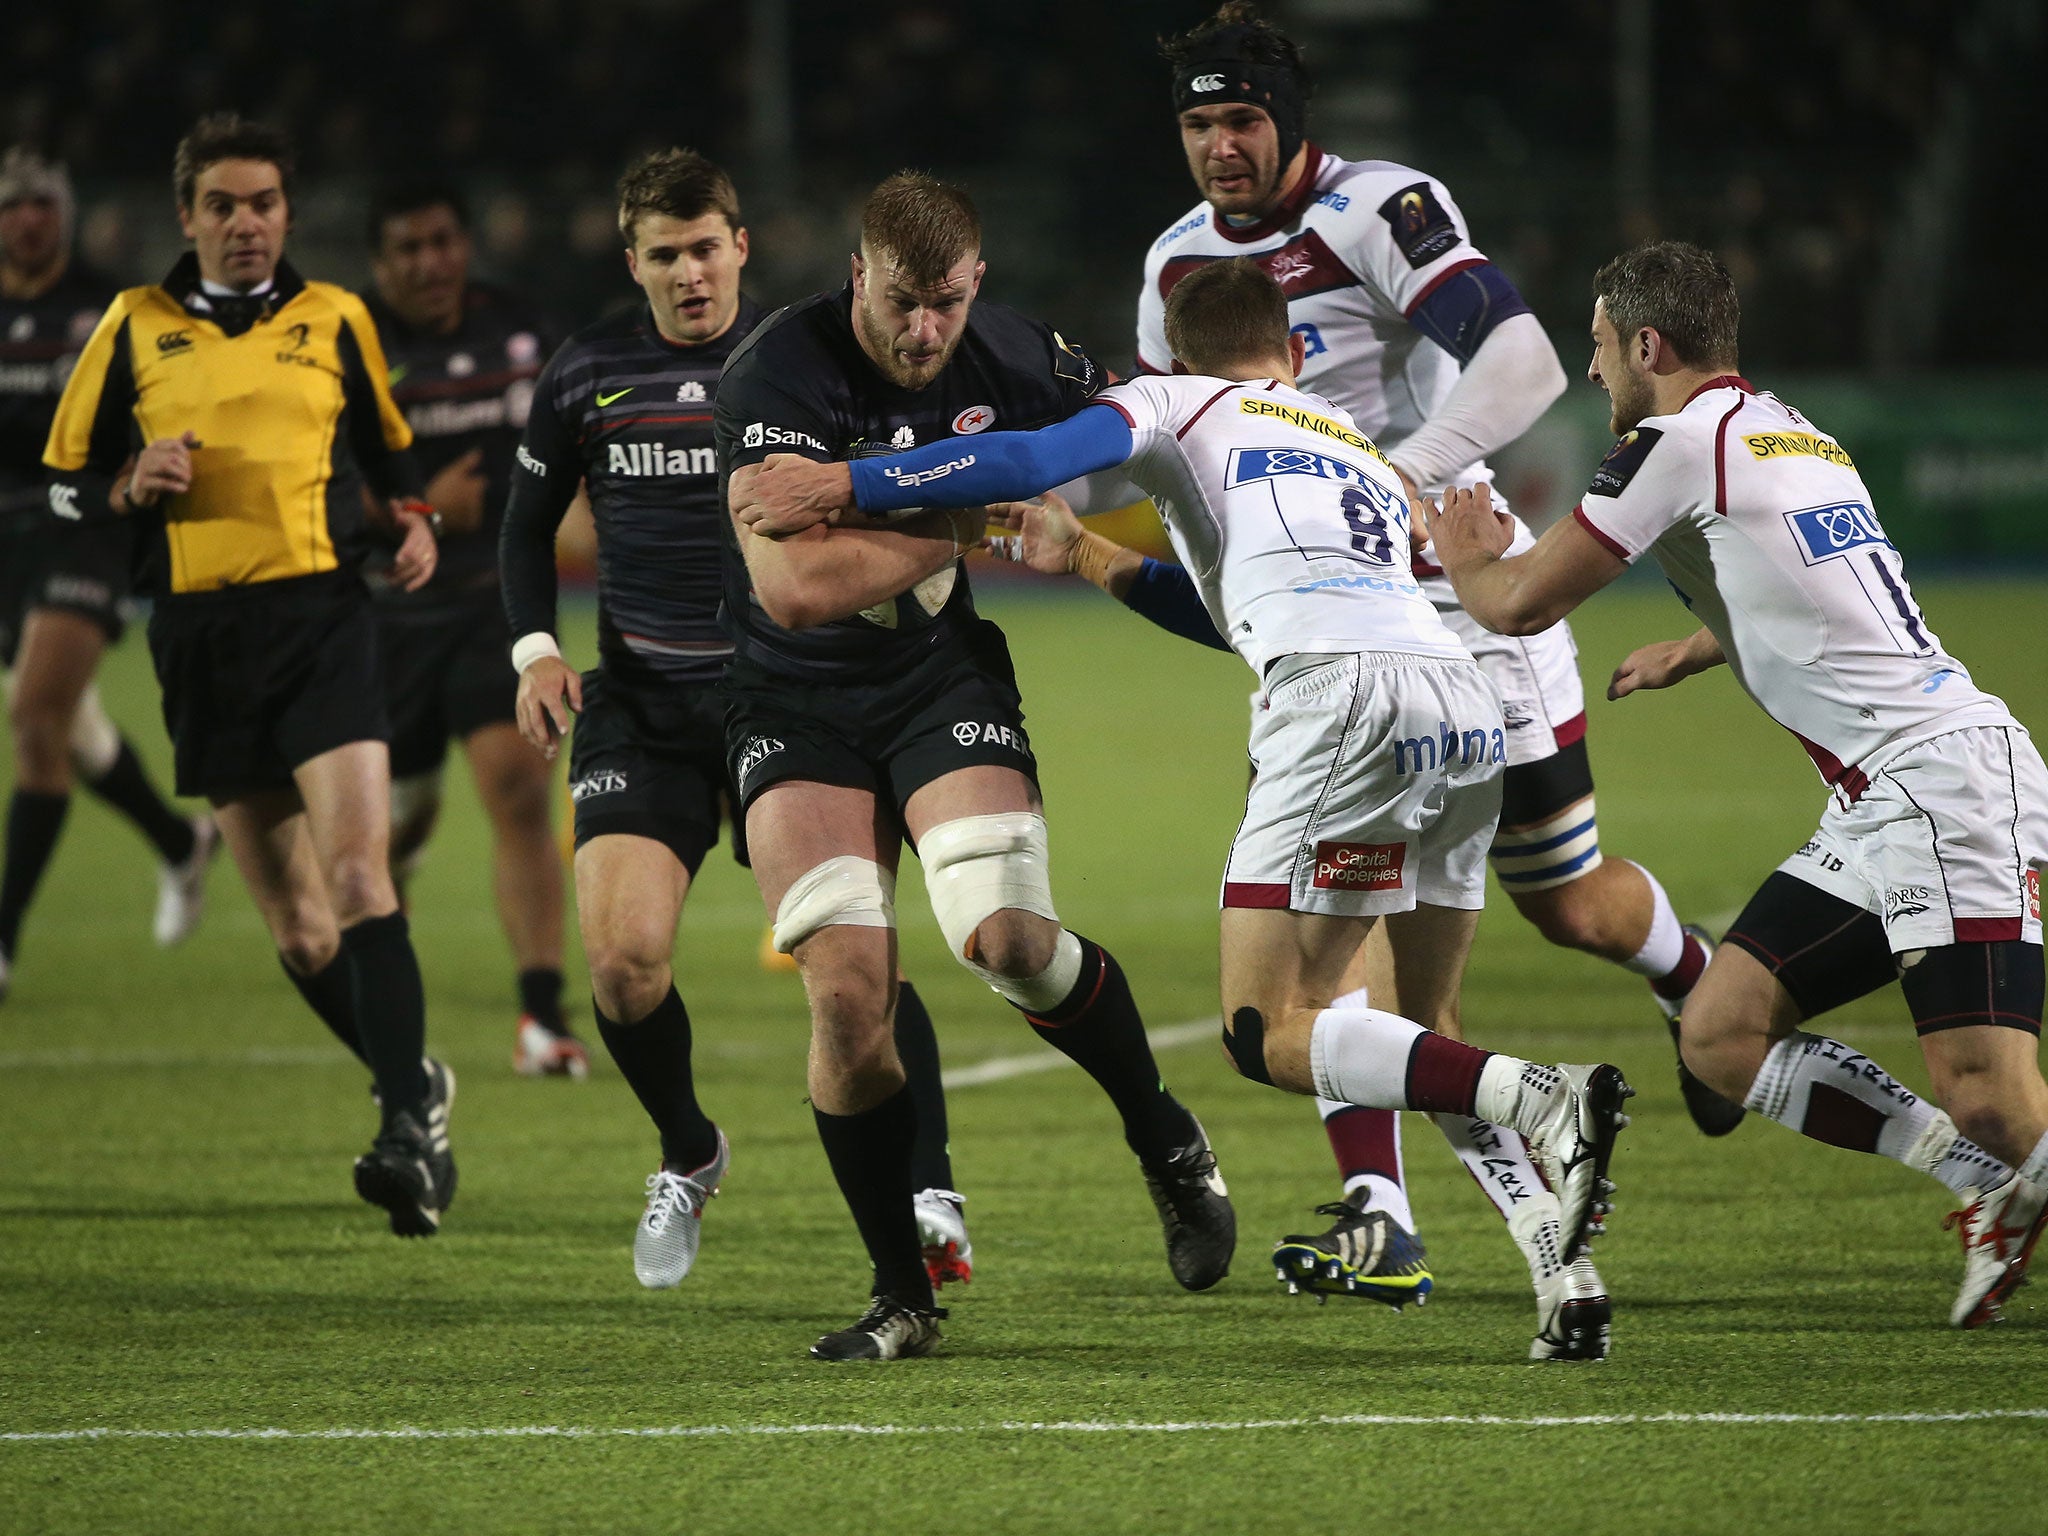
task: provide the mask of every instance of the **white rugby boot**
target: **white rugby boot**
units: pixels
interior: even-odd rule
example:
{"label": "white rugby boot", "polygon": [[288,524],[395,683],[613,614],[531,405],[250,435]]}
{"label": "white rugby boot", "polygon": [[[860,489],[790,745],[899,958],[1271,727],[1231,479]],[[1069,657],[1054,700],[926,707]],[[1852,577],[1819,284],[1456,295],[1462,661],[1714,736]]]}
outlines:
{"label": "white rugby boot", "polygon": [[1944,1229],[1957,1229],[1965,1259],[1965,1276],[1949,1318],[1953,1327],[1975,1329],[2000,1320],[2002,1305],[2026,1281],[2029,1259],[2048,1221],[2048,1188],[2014,1174],[1989,1192],[1977,1192],[1971,1202],[1945,1219]]}
{"label": "white rugby boot", "polygon": [[635,1276],[646,1289],[675,1288],[690,1272],[699,1247],[701,1217],[704,1206],[717,1192],[730,1164],[730,1150],[722,1130],[717,1133],[716,1151],[711,1161],[694,1170],[675,1172],[665,1166],[647,1179],[647,1204],[636,1230],[633,1252]]}
{"label": "white rugby boot", "polygon": [[973,1278],[972,1245],[967,1232],[962,1211],[966,1197],[952,1190],[930,1188],[919,1191],[913,1198],[924,1261],[935,1292],[948,1282],[965,1284]]}

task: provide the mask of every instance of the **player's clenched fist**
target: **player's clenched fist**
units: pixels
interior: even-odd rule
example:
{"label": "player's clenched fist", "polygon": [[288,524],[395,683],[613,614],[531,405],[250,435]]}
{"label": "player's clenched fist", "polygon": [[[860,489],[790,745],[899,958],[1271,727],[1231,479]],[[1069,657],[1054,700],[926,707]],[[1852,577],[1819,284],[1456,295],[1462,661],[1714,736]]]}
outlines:
{"label": "player's clenched fist", "polygon": [[1051,491],[1028,501],[993,504],[987,508],[987,524],[1011,531],[988,540],[991,552],[1046,574],[1064,575],[1074,571],[1073,557],[1085,531],[1066,501]]}
{"label": "player's clenched fist", "polygon": [[583,698],[580,674],[558,656],[542,656],[529,663],[521,674],[515,704],[516,721],[521,734],[549,760],[555,759],[561,738],[569,732],[572,716],[583,711]]}
{"label": "player's clenched fist", "polygon": [[733,513],[743,526],[769,538],[784,538],[821,522],[836,520],[835,514],[855,510],[850,471],[844,463],[821,463],[793,454],[772,454],[751,474],[736,477],[731,492]]}

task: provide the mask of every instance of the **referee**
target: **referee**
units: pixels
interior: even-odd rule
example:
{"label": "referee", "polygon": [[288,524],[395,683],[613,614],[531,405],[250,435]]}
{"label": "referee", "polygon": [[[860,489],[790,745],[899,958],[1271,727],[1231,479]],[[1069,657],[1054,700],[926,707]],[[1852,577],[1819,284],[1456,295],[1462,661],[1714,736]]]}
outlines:
{"label": "referee", "polygon": [[[193,247],[159,285],[122,291],[94,330],[61,399],[45,453],[52,511],[71,520],[131,517],[149,553],[157,600],[148,630],[182,795],[205,796],[293,981],[315,1012],[372,1070],[383,1121],[372,1148],[355,1163],[357,1193],[388,1211],[394,1233],[432,1235],[456,1185],[446,1126],[453,1075],[423,1058],[424,1008],[420,973],[387,865],[389,769],[373,613],[358,570],[368,539],[362,484],[389,499],[417,492],[409,430],[389,394],[379,339],[360,300],[336,286],[304,280],[282,257],[290,219],[291,150],[282,133],[227,113],[202,118],[177,147],[173,176],[181,227]],[[430,578],[437,558],[429,514],[393,503],[396,580],[415,587]]]}

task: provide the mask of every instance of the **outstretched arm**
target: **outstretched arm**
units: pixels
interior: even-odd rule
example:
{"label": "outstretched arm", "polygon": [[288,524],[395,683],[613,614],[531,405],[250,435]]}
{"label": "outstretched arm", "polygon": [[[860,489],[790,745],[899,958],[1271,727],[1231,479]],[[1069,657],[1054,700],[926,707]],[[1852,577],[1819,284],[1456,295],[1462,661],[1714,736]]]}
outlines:
{"label": "outstretched arm", "polygon": [[1559,519],[1524,555],[1505,557],[1513,536],[1512,520],[1494,510],[1489,492],[1483,485],[1447,491],[1440,506],[1425,501],[1427,525],[1439,562],[1452,582],[1461,606],[1485,628],[1503,635],[1530,635],[1550,627],[1627,569],[1627,564],[1572,518]]}
{"label": "outstretched arm", "polygon": [[1085,529],[1060,495],[1050,492],[1034,500],[989,506],[989,524],[1012,529],[1014,533],[991,540],[991,550],[1046,574],[1077,574],[1155,624],[1180,637],[1220,650],[1230,649],[1212,621],[1191,578],[1183,568],[1161,562]]}
{"label": "outstretched arm", "polygon": [[1133,436],[1122,414],[1114,409],[1085,408],[1063,421],[1034,432],[996,432],[948,439],[901,454],[826,464],[792,456],[774,455],[742,491],[735,480],[730,503],[741,525],[769,537],[784,537],[821,522],[837,522],[853,511],[886,518],[935,506],[963,507],[1022,500],[1058,485],[1123,463],[1133,451]]}

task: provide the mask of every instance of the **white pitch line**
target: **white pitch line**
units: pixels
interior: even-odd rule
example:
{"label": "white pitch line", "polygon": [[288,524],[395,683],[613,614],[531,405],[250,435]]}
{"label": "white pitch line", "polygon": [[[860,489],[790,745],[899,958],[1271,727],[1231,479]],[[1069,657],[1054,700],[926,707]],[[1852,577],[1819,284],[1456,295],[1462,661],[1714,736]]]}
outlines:
{"label": "white pitch line", "polygon": [[[983,1085],[1055,1070],[1075,1065],[1069,1058],[1048,1047],[1035,1053],[996,1057],[942,1072],[942,1086],[948,1090]],[[1220,1019],[1211,1018],[1184,1022],[1147,1031],[1148,1040],[1155,1051],[1173,1048],[1205,1039],[1220,1039]]]}
{"label": "white pitch line", "polygon": [[1434,1415],[1359,1414],[1220,1421],[998,1421],[976,1424],[911,1424],[817,1423],[623,1427],[527,1426],[428,1428],[338,1428],[303,1430],[276,1428],[127,1429],[94,1427],[64,1430],[0,1432],[0,1443],[39,1444],[87,1441],[449,1441],[503,1439],[557,1439],[574,1440],[831,1436],[942,1436],[980,1434],[1179,1434],[1327,1428],[1494,1427],[1520,1429],[1656,1426],[1743,1427],[1747,1426],[1928,1425],[2048,1419],[2048,1408],[1877,1413],[1684,1412],[1526,1416],[1448,1414]]}

